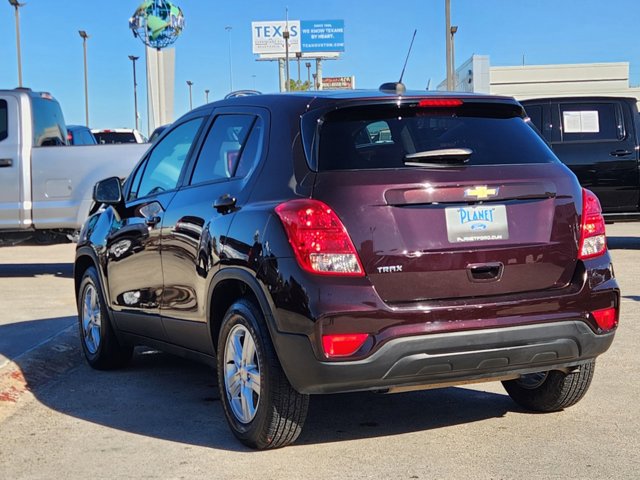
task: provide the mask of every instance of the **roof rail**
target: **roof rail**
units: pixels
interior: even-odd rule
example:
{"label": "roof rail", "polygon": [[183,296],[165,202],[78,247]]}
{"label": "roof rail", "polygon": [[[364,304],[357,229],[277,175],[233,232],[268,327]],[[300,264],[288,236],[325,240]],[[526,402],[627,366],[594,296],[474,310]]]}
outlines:
{"label": "roof rail", "polygon": [[239,90],[231,92],[224,97],[225,100],[228,99],[247,96],[261,95],[262,94],[260,91],[254,90]]}

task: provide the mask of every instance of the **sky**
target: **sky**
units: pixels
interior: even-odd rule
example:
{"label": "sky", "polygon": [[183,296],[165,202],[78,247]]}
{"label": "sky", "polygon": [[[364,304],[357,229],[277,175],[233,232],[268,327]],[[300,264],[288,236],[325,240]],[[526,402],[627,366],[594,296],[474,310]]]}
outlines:
{"label": "sky", "polygon": [[[187,80],[193,81],[194,106],[204,103],[204,89],[210,89],[209,101],[221,98],[229,91],[229,45],[230,41],[234,89],[246,88],[269,92],[278,91],[277,62],[257,62],[251,46],[251,21],[284,20],[286,8],[293,20],[345,20],[345,51],[339,60],[324,61],[323,76],[355,76],[357,88],[376,88],[385,82],[398,80],[414,28],[418,31],[403,81],[409,89],[422,90],[430,83],[432,89],[445,78],[445,0],[323,0],[319,1],[281,0],[172,0],[184,11],[186,26],[176,44],[175,119],[189,109]],[[20,10],[23,76],[24,85],[34,90],[51,92],[59,101],[68,124],[85,124],[84,78],[82,42],[77,30],[87,31],[90,125],[94,128],[134,127],[134,115],[132,65],[128,55],[144,56],[144,46],[128,29],[128,19],[142,0],[29,0]],[[459,27],[455,40],[456,65],[460,65],[473,54],[489,55],[491,66],[565,63],[630,62],[630,85],[640,85],[640,0],[451,0],[451,23]],[[7,0],[0,0],[0,89],[18,86],[14,10]],[[141,130],[146,133],[146,99],[143,62],[138,62],[138,90]],[[297,79],[297,67],[294,61],[291,65],[291,77]],[[306,69],[302,66],[302,78],[306,80]]]}

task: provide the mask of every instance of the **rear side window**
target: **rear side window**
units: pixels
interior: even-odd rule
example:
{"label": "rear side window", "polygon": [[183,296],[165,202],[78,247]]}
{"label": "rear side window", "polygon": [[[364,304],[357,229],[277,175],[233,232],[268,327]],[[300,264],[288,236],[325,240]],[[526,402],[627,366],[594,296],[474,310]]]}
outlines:
{"label": "rear side window", "polygon": [[8,105],[6,100],[0,100],[0,142],[8,137]]}
{"label": "rear side window", "polygon": [[572,103],[570,104],[560,104],[560,114],[562,126],[562,131],[563,141],[595,141],[610,140],[615,141],[623,139],[625,135],[622,114],[616,103]]}
{"label": "rear side window", "polygon": [[61,109],[57,101],[48,98],[34,97],[31,97],[33,119],[34,136],[33,141],[33,146],[46,146],[67,145],[67,135],[66,126]]}
{"label": "rear side window", "polygon": [[421,152],[449,149],[467,149],[473,151],[466,165],[489,165],[557,162],[556,158],[547,146],[522,118],[520,108],[510,104],[477,104],[468,103],[457,107],[436,108],[411,106],[401,107],[385,105],[346,107],[327,114],[319,130],[318,155],[318,170],[405,168],[405,156]]}
{"label": "rear side window", "polygon": [[231,115],[221,115],[216,118],[208,133],[201,150],[190,182],[192,185],[231,178],[237,176],[244,176],[252,166],[250,165],[256,157],[257,146],[254,138],[250,143],[250,134],[256,122],[257,116],[243,114],[235,114]]}

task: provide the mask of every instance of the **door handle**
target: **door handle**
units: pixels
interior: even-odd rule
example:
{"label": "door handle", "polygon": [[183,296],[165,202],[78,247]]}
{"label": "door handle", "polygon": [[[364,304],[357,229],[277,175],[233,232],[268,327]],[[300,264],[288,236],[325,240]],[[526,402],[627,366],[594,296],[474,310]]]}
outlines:
{"label": "door handle", "polygon": [[613,156],[617,157],[631,155],[633,152],[629,150],[618,149],[611,152],[610,153],[611,156]]}
{"label": "door handle", "polygon": [[7,167],[11,167],[13,163],[13,160],[10,158],[3,158],[5,159],[0,159],[0,168]]}
{"label": "door handle", "polygon": [[236,205],[237,199],[229,194],[225,194],[220,197],[214,202],[213,207],[220,213],[225,214],[230,212]]}

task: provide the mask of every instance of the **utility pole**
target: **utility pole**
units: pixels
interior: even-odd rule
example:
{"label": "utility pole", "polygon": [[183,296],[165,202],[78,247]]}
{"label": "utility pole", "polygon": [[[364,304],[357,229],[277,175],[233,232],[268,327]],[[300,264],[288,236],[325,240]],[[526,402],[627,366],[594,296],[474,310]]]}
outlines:
{"label": "utility pole", "polygon": [[189,89],[189,100],[190,110],[194,109],[193,108],[192,99],[192,90],[193,82],[189,80],[186,81]]}
{"label": "utility pole", "polygon": [[205,89],[204,91],[205,95],[205,103],[208,104],[209,102],[209,95],[210,91],[209,89]]}
{"label": "utility pole", "polygon": [[16,38],[17,59],[18,75],[18,85],[20,88],[23,87],[22,77],[21,54],[20,31],[19,12],[19,8],[25,5],[25,3],[21,3],[17,0],[9,0],[9,2],[15,9]]}
{"label": "utility pole", "polygon": [[135,127],[136,130],[139,130],[138,110],[137,95],[137,85],[136,70],[136,66],[135,62],[140,58],[133,55],[129,55],[128,58],[132,61],[133,69],[133,81],[134,103]]}
{"label": "utility pole", "polygon": [[453,68],[452,66],[451,49],[451,29],[450,6],[450,0],[445,0],[445,8],[446,52],[446,82],[448,91],[454,91],[453,76],[452,72]]}
{"label": "utility pole", "polygon": [[85,108],[86,126],[89,127],[89,114],[88,91],[88,84],[87,61],[87,40],[90,36],[84,30],[80,30],[79,34],[83,40],[84,65],[84,77],[85,99]]}

